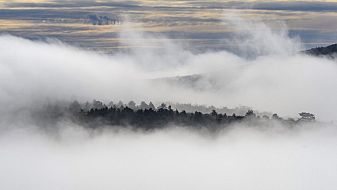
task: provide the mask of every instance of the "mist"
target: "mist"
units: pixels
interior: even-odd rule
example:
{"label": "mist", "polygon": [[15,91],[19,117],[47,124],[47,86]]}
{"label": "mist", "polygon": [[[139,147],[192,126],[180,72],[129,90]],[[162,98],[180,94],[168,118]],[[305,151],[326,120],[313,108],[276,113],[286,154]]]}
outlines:
{"label": "mist", "polygon": [[[337,73],[336,59],[310,56],[303,53],[300,39],[289,37],[286,27],[279,31],[275,31],[263,23],[231,19],[224,22],[237,31],[237,35],[225,42],[237,44],[237,51],[216,51],[210,50],[200,53],[191,52],[182,44],[177,44],[163,36],[157,36],[135,31],[127,27],[120,36],[127,39],[124,43],[130,47],[129,51],[108,55],[71,46],[54,39],[47,41],[33,41],[9,35],[0,35],[0,189],[16,190],[21,189],[151,189],[316,189],[333,189],[336,185],[337,167],[336,160],[337,128],[331,121],[336,121]],[[266,125],[247,125],[243,123],[233,124],[215,133],[176,126],[150,131],[138,131],[121,127],[111,128],[89,129],[69,120],[60,120],[55,123],[37,126],[30,114],[50,103],[56,104],[77,100],[84,102],[95,99],[105,102],[114,101],[152,101],[156,103],[169,102],[233,107],[242,106],[249,106],[257,110],[277,113],[283,117],[295,117],[301,111],[315,113],[319,122],[305,123],[295,127],[286,126],[280,122],[272,121]],[[160,41],[160,48],[150,48],[149,41],[154,39]],[[176,78],[196,76],[197,80],[189,80],[183,84]],[[145,48],[131,48],[140,46]]]}
{"label": "mist", "polygon": [[[176,44],[163,36],[152,36],[148,34],[134,31],[127,27],[120,37],[127,39],[124,43],[132,48],[127,52],[117,52],[112,55],[108,55],[81,49],[53,40],[45,42],[32,41],[4,34],[0,38],[0,94],[1,112],[7,112],[12,109],[18,110],[48,101],[73,100],[89,101],[96,99],[108,102],[121,100],[127,102],[131,100],[137,101],[172,102],[234,107],[241,106],[248,106],[261,111],[275,112],[285,117],[296,116],[298,112],[304,111],[313,112],[320,119],[326,121],[333,121],[336,117],[335,109],[337,104],[334,100],[337,94],[335,87],[337,83],[336,60],[319,57],[313,57],[299,53],[302,49],[299,39],[288,37],[286,28],[280,31],[275,31],[263,23],[232,19],[226,22],[237,31],[237,35],[226,41],[233,44],[238,44],[241,55],[225,51],[207,51],[203,53],[192,53],[181,44]],[[168,83],[164,78],[197,75],[202,77],[192,85],[184,85],[177,83]],[[161,48],[146,48],[152,39],[160,40]],[[142,44],[143,48],[131,49]]]}
{"label": "mist", "polygon": [[201,132],[186,130],[174,127],[149,133],[133,132],[127,130],[92,132],[63,123],[64,129],[57,135],[46,134],[40,131],[28,130],[11,130],[1,134],[0,143],[0,175],[1,179],[0,188],[12,190],[21,189],[65,189],[200,189],[308,189],[334,189],[336,185],[335,179],[337,166],[336,162],[337,154],[335,150],[337,130],[335,126],[305,126],[295,129],[288,129],[283,126],[277,126],[265,129],[240,126],[233,126],[223,131],[216,136],[211,136]]}

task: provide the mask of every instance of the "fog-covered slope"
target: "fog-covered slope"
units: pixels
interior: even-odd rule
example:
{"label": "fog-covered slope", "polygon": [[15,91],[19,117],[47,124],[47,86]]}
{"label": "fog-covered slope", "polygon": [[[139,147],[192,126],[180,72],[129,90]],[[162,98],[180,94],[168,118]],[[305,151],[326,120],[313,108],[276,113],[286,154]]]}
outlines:
{"label": "fog-covered slope", "polygon": [[306,51],[305,52],[305,53],[316,56],[322,56],[335,57],[337,53],[337,44],[332,44],[334,45],[331,45],[324,47],[313,48]]}

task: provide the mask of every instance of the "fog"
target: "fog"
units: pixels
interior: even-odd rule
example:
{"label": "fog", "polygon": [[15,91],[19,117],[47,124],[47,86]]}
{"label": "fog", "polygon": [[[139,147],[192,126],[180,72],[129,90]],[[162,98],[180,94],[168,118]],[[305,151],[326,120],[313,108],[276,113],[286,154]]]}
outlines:
{"label": "fog", "polygon": [[[162,36],[152,36],[148,34],[134,31],[127,27],[120,36],[126,39],[123,43],[131,47],[130,51],[126,52],[117,52],[112,55],[105,55],[76,48],[55,40],[44,42],[32,41],[7,35],[0,36],[0,94],[1,112],[7,112],[11,108],[19,109],[46,101],[77,99],[83,101],[89,101],[96,99],[104,101],[117,100],[127,101],[134,100],[138,102],[143,101],[165,102],[164,101],[234,107],[241,106],[249,106],[262,111],[275,112],[285,117],[296,116],[298,112],[304,111],[313,112],[320,119],[326,121],[335,120],[337,103],[335,99],[337,92],[335,87],[337,83],[336,61],[331,59],[312,57],[298,53],[301,49],[300,39],[288,37],[286,28],[280,31],[274,31],[264,24],[259,22],[248,22],[241,19],[231,20],[225,22],[237,31],[237,35],[227,41],[232,44],[238,44],[239,55],[226,51],[207,51],[203,53],[193,53],[184,48],[184,44],[176,44]],[[194,83],[194,88],[184,85],[168,83],[163,80],[155,81],[162,78],[190,75],[199,75],[203,78]],[[154,39],[160,40],[161,48],[150,48],[149,42]],[[133,49],[132,47],[141,45],[144,47]]]}
{"label": "fog", "polygon": [[0,188],[9,190],[24,189],[40,190],[45,189],[82,189],[196,189],[290,189],[335,189],[336,184],[337,166],[336,162],[337,156],[335,149],[337,142],[336,138],[337,132],[336,127],[327,126],[323,127],[311,126],[290,130],[283,127],[276,127],[264,129],[235,126],[227,129],[215,137],[206,134],[175,128],[149,133],[136,133],[128,131],[115,131],[89,132],[63,123],[64,128],[57,136],[48,135],[40,131],[28,130],[13,130],[1,133],[0,144],[0,175],[1,179]]}
{"label": "fog", "polygon": [[[237,31],[237,35],[225,42],[238,45],[235,51],[206,51],[202,53],[194,53],[185,48],[184,44],[177,44],[167,38],[134,31],[126,26],[120,38],[128,39],[121,44],[131,47],[128,51],[108,55],[77,48],[53,39],[46,41],[33,41],[9,35],[0,35],[0,189],[14,190],[19,189],[82,189],[262,189],[334,189],[336,185],[337,167],[337,153],[335,149],[337,142],[337,127],[326,122],[336,120],[337,94],[337,68],[335,59],[311,56],[300,53],[302,45],[299,39],[289,37],[286,28],[276,32],[263,23],[229,19],[224,22]],[[102,128],[98,130],[90,130],[66,120],[62,120],[52,125],[57,130],[47,130],[31,121],[31,112],[46,104],[72,100],[89,101],[94,99],[105,101],[142,101],[188,103],[230,107],[249,106],[257,110],[273,112],[285,117],[296,117],[297,113],[304,111],[314,113],[320,122],[305,124],[291,128],[276,122],[270,126],[247,126],[243,124],[234,124],[215,134],[199,130],[193,130],[178,126],[147,132],[120,129]],[[169,80],[183,76],[198,76],[199,80],[181,84]],[[160,48],[151,47],[150,40],[160,40]],[[135,46],[144,48],[131,48]]]}

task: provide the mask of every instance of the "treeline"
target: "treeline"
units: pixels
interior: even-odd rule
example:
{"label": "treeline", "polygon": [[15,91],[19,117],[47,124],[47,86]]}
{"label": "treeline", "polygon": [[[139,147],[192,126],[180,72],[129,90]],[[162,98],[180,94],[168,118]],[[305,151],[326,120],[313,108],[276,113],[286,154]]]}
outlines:
{"label": "treeline", "polygon": [[236,115],[235,113],[228,115],[225,113],[219,113],[215,110],[213,110],[209,113],[203,113],[198,111],[192,112],[187,112],[184,110],[173,109],[171,105],[162,104],[156,108],[152,102],[148,103],[143,102],[138,105],[132,101],[126,105],[121,102],[115,104],[111,102],[108,106],[99,101],[94,100],[92,103],[81,104],[76,101],[70,104],[68,110],[71,114],[74,120],[84,126],[95,128],[101,126],[106,126],[133,127],[147,130],[151,129],[162,128],[168,126],[184,126],[196,128],[220,129],[234,123],[239,123],[243,122],[247,125],[259,125],[267,123],[266,121],[277,121],[290,126],[294,126],[301,122],[310,122],[315,121],[315,116],[312,114],[304,112],[300,113],[301,119],[284,119],[275,114],[270,117],[266,115],[262,116],[255,114],[253,110],[249,110],[243,115]]}
{"label": "treeline", "polygon": [[[119,108],[128,107],[134,110],[142,109],[143,110],[152,108],[151,109],[155,110],[161,106],[163,105],[156,106],[151,102],[147,103],[143,101],[138,104],[137,104],[133,101],[127,102],[129,103],[124,103],[121,101],[116,102],[110,101],[110,102],[106,104],[102,102],[97,100],[93,100],[92,102],[79,103],[75,101],[70,104],[71,109],[76,110],[84,109],[82,110],[87,111],[91,109],[100,109],[106,107],[114,107]],[[194,104],[186,103],[180,103],[166,102],[163,104],[170,105],[173,110],[183,110],[187,112],[191,113],[196,111],[204,113],[209,113],[213,111],[214,110],[218,113],[225,113],[228,115],[236,114],[237,115],[244,115],[248,111],[253,109],[245,106],[235,107],[236,108],[220,107],[210,106]],[[263,112],[259,112],[255,110],[253,111],[259,116],[263,116],[265,115],[271,117],[273,113]]]}

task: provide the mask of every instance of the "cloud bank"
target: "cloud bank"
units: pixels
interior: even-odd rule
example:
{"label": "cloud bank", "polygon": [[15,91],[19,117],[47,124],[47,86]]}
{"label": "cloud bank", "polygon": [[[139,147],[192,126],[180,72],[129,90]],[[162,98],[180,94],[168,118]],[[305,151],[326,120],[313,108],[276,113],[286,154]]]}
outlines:
{"label": "cloud bank", "polygon": [[[241,20],[227,23],[239,31],[230,43],[239,43],[242,54],[238,55],[227,51],[207,52],[195,54],[163,37],[156,36],[162,43],[160,48],[131,49],[129,52],[106,55],[79,49],[56,41],[48,42],[39,42],[6,35],[0,36],[0,189],[18,190],[23,189],[65,189],[157,189],[312,189],[334,189],[337,184],[335,180],[337,174],[336,127],[332,124],[317,123],[291,128],[276,123],[272,127],[233,125],[216,134],[188,130],[177,126],[149,133],[107,129],[100,131],[92,131],[67,121],[59,121],[55,126],[60,130],[52,131],[38,129],[29,119],[29,112],[49,102],[54,103],[73,100],[88,101],[95,99],[104,100],[142,101],[193,103],[221,106],[233,106],[246,105],[262,111],[273,111],[285,116],[292,116],[304,110],[316,114],[320,120],[326,121],[335,120],[337,73],[336,61],[331,59],[312,57],[298,53],[301,46],[297,39],[288,38],[286,29],[279,33],[260,23],[248,23]],[[154,36],[127,31],[123,34],[129,44],[138,43],[147,47]],[[198,81],[190,81],[193,85],[168,82],[168,78],[191,75],[200,77]]]}
{"label": "cloud bank", "polygon": [[335,137],[337,132],[335,127],[304,126],[304,128],[292,129],[277,127],[267,129],[250,128],[237,126],[226,130],[216,138],[180,129],[173,129],[147,134],[124,131],[117,132],[105,131],[96,135],[70,125],[62,124],[67,128],[56,137],[45,135],[41,131],[25,130],[8,131],[1,133],[0,144],[0,176],[2,180],[0,188],[9,190],[30,189],[40,190],[45,189],[62,189],[66,190],[75,189],[87,190],[94,189],[179,189],[260,189],[287,189],[291,190],[300,189],[334,189],[336,185],[337,154],[335,148],[337,141]]}
{"label": "cloud bank", "polygon": [[[0,40],[0,70],[1,74],[0,93],[1,112],[18,109],[47,101],[72,100],[90,101],[96,99],[105,101],[116,100],[122,100],[126,102],[131,100],[142,101],[192,103],[234,107],[242,105],[249,106],[262,111],[276,112],[284,116],[293,116],[302,111],[314,112],[321,119],[327,121],[335,120],[337,104],[334,100],[337,94],[335,87],[337,82],[336,61],[299,54],[300,46],[298,40],[289,38],[286,31],[277,32],[272,30],[262,23],[252,23],[234,20],[231,25],[239,31],[230,43],[237,43],[245,56],[240,56],[226,51],[208,52],[196,54],[188,51],[168,39],[130,31],[126,32],[127,43],[136,43],[148,46],[151,39],[156,38],[162,40],[161,48],[154,48],[134,49],[127,53],[121,53],[110,55],[104,55],[86,51],[57,42],[41,42],[31,41],[11,36],[1,35]],[[194,88],[184,85],[168,83],[163,80],[156,80],[169,77],[196,75],[202,76],[202,80],[197,81]]]}

